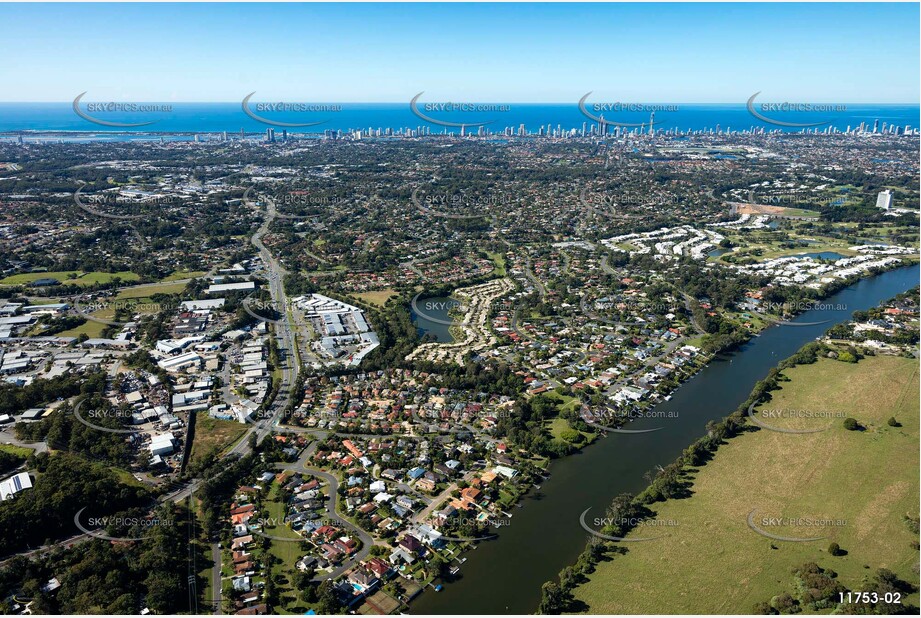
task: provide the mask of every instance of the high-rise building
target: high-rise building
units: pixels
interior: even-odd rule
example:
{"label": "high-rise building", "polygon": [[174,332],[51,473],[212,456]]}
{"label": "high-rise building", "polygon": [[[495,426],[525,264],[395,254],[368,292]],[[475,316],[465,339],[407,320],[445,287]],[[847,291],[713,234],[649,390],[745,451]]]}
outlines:
{"label": "high-rise building", "polygon": [[878,194],[877,200],[876,204],[877,208],[888,210],[892,207],[892,190],[884,190]]}
{"label": "high-rise building", "polygon": [[879,121],[877,118],[874,122],[873,127],[873,132],[874,134],[879,132]]}

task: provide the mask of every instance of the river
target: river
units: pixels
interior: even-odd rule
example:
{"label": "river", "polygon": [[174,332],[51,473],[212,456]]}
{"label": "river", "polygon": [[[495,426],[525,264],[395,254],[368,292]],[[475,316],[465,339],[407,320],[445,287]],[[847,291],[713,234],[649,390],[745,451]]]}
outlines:
{"label": "river", "polygon": [[428,590],[410,604],[415,614],[530,614],[536,611],[543,583],[555,578],[562,568],[575,562],[589,537],[579,524],[579,516],[587,507],[592,509],[586,519],[601,515],[614,496],[624,492],[639,493],[649,484],[644,475],[658,466],[673,462],[683,449],[705,433],[706,422],[727,416],[746,400],[756,381],[763,378],[771,368],[837,323],[848,320],[854,311],[868,309],[919,284],[918,265],[894,270],[859,282],[822,301],[822,307],[803,313],[791,322],[802,326],[783,325],[770,327],[729,356],[718,358],[674,392],[670,401],[663,402],[654,410],[677,413],[666,418],[646,418],[631,422],[630,429],[662,427],[659,431],[642,434],[611,434],[578,454],[552,463],[551,478],[522,501],[522,509],[514,509],[510,525],[501,528],[498,540],[481,543],[476,550],[466,552],[467,562],[461,567],[462,577],[436,593]]}

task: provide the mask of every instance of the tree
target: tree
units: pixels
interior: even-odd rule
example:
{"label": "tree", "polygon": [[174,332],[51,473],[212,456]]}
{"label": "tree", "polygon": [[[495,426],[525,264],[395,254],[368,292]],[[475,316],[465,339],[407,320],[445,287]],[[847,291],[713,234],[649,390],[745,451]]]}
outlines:
{"label": "tree", "polygon": [[839,556],[844,554],[840,547],[838,543],[833,542],[829,545],[828,549],[828,553],[833,556]]}
{"label": "tree", "polygon": [[900,423],[896,420],[894,416],[888,419],[887,424],[892,427],[901,427],[901,423]]}
{"label": "tree", "polygon": [[844,420],[844,428],[850,431],[854,431],[860,429],[860,424],[853,418],[849,417]]}
{"label": "tree", "polygon": [[339,614],[341,607],[335,592],[332,582],[329,580],[325,580],[320,585],[317,592],[318,601],[317,610],[318,614],[322,615]]}
{"label": "tree", "polygon": [[542,597],[538,609],[538,613],[544,615],[558,615],[562,612],[564,599],[563,592],[557,584],[551,581],[549,581],[542,585]]}

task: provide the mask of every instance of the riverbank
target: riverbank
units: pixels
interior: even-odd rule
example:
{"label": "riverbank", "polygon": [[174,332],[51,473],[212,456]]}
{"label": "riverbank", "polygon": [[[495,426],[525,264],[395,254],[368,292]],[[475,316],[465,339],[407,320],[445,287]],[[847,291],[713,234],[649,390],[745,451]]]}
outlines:
{"label": "riverbank", "polygon": [[[741,345],[731,356],[718,355],[710,364],[675,391],[671,399],[654,407],[654,413],[678,412],[674,415],[639,419],[632,422],[631,429],[657,429],[649,433],[612,434],[574,456],[554,461],[550,478],[537,490],[525,497],[511,524],[503,529],[498,540],[480,545],[464,566],[461,578],[437,594],[425,593],[412,603],[412,612],[438,614],[533,613],[539,604],[541,584],[557,577],[560,569],[575,562],[585,546],[586,533],[578,522],[586,508],[602,514],[614,496],[624,492],[638,493],[648,485],[643,475],[674,460],[695,437],[705,434],[707,422],[722,419],[748,398],[752,387],[780,360],[794,353],[805,343],[821,335],[831,324],[849,319],[854,310],[864,310],[918,284],[917,266],[894,270],[856,283],[827,298],[820,308],[807,311],[787,323],[798,327],[779,326],[764,330],[761,335]],[[720,401],[714,402],[714,393],[720,393]],[[522,555],[531,556],[527,561],[518,559]]]}
{"label": "riverbank", "polygon": [[[915,533],[904,515],[916,518],[919,495],[917,479],[919,430],[918,360],[879,356],[867,357],[854,364],[825,358],[784,370],[780,389],[771,393],[770,401],[756,406],[756,413],[769,416],[772,429],[745,431],[722,443],[712,460],[697,468],[685,467],[688,498],[674,497],[647,505],[654,511],[653,520],[677,522],[663,535],[648,542],[626,544],[626,552],[599,563],[586,582],[573,589],[574,607],[593,614],[691,613],[747,613],[781,593],[796,595],[790,571],[810,561],[838,572],[837,580],[849,590],[867,590],[864,577],[883,567],[917,586]],[[640,526],[625,535],[628,541],[651,536],[649,526]],[[842,419],[854,417],[864,430],[848,431]],[[847,554],[833,557],[827,548],[834,542]],[[918,604],[918,592],[903,596],[903,604]],[[889,417],[897,418],[898,428],[886,424]]]}

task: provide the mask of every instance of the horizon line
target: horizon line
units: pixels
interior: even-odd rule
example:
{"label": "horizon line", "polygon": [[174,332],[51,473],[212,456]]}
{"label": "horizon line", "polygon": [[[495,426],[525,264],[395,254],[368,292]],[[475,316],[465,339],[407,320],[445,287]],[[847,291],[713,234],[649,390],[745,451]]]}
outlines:
{"label": "horizon line", "polygon": [[[274,103],[282,102],[291,103],[329,104],[348,105],[396,105],[409,104],[411,100],[383,101],[351,101],[294,99],[289,98],[263,99],[255,102]],[[491,101],[457,100],[446,99],[429,101],[425,103],[490,104],[519,105],[578,105],[578,99],[570,101],[507,101],[495,100]],[[191,104],[227,104],[240,105],[242,100],[223,100],[207,101],[185,100],[127,100],[101,99],[87,102],[96,103],[126,103]],[[746,106],[746,101],[702,101],[692,102],[653,100],[619,100],[613,102],[624,104],[639,104],[648,105],[653,104],[676,105],[707,105]],[[850,101],[822,101],[818,100],[802,101],[790,101],[788,96],[781,102],[792,103],[803,103],[839,105],[890,105],[921,106],[921,101],[910,102]],[[60,104],[73,105],[73,100],[62,100],[0,101],[0,105],[7,104]],[[613,101],[600,100],[596,103],[611,103]],[[670,113],[666,110],[656,110],[665,113]],[[779,101],[768,101],[774,103]]]}

